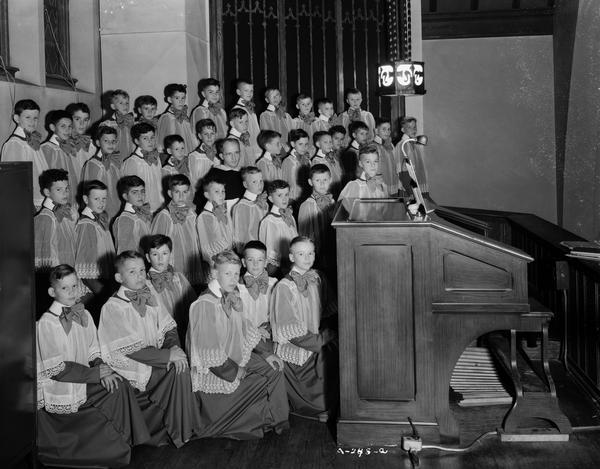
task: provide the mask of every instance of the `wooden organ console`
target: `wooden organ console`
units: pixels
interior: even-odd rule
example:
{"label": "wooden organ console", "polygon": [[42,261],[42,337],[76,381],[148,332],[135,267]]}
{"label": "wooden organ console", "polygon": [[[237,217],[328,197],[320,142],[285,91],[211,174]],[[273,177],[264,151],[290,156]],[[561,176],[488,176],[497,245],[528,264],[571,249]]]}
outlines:
{"label": "wooden organ console", "polygon": [[515,381],[516,399],[506,421],[513,432],[521,415],[532,417],[531,402],[542,418],[552,421],[562,435],[570,433],[570,424],[558,407],[555,390],[548,367],[544,367],[548,392],[528,394],[518,387],[518,371],[516,367],[516,331],[539,332],[547,343],[547,327],[553,313],[529,305],[526,265],[533,259],[523,252],[450,223],[434,212],[420,220],[412,218],[398,199],[355,199],[341,205],[333,221],[337,244],[340,359],[340,414],[337,426],[338,446],[360,446],[398,444],[401,435],[410,433],[410,417],[421,434],[442,441],[456,441],[459,436],[459,427],[450,409],[449,386],[455,364],[467,346],[482,335],[496,331],[510,331],[507,369]]}

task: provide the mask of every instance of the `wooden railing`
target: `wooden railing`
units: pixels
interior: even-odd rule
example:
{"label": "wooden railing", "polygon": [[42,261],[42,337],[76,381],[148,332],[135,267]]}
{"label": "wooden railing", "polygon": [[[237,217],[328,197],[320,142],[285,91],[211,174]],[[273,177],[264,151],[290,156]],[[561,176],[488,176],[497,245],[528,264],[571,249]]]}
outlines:
{"label": "wooden railing", "polygon": [[600,399],[600,263],[567,257],[568,250],[560,245],[560,241],[584,239],[535,215],[529,214],[452,207],[451,209],[487,223],[489,227],[487,236],[523,250],[535,259],[528,265],[529,294],[549,308],[556,314],[550,332],[551,337],[561,341],[562,359],[571,373],[588,394],[595,399]]}

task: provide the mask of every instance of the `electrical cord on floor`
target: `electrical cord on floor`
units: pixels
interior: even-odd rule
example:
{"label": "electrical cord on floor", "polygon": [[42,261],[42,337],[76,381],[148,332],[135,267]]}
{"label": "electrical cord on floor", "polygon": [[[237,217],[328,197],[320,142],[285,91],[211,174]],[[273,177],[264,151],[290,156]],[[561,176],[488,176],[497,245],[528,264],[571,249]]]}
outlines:
{"label": "electrical cord on floor", "polygon": [[433,445],[423,445],[421,450],[430,449],[436,449],[441,451],[454,452],[464,452],[468,451],[473,448],[476,443],[478,443],[484,439],[494,435],[498,435],[496,431],[492,431],[484,433],[471,442],[468,446],[460,448],[456,448],[448,447]]}

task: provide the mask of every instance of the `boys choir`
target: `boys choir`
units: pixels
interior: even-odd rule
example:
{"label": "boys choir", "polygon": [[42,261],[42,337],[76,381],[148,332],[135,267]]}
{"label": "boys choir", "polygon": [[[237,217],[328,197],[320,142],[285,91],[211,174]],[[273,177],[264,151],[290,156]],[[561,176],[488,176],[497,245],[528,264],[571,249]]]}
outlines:
{"label": "boys choir", "polygon": [[[37,299],[43,313],[37,322],[39,458],[47,464],[97,464],[113,466],[128,465],[132,446],[140,444],[182,446],[191,439],[207,437],[259,438],[269,431],[286,431],[289,412],[325,421],[336,406],[337,353],[335,283],[335,241],[331,223],[338,199],[395,197],[401,187],[398,175],[404,169],[400,151],[390,142],[390,120],[361,109],[361,92],[352,88],[345,97],[349,108],[337,117],[330,98],[318,99],[316,117],[311,96],[298,95],[295,119],[286,112],[278,88],[265,90],[266,110],[257,118],[253,83],[239,79],[236,103],[227,115],[222,106],[219,81],[209,77],[198,84],[200,103],[188,116],[185,84],[169,84],[164,88],[165,112],[156,117],[157,100],[147,94],[134,100],[135,116],[129,110],[129,94],[120,89],[111,93],[109,115],[89,137],[90,109],[84,104],[71,104],[48,117],[51,134],[44,144],[37,129],[40,107],[29,98],[16,103],[14,110],[16,128],[2,148],[2,161],[28,161],[33,163],[35,220],[35,263],[39,292],[46,291],[52,300]],[[403,122],[413,131],[414,119]]]}

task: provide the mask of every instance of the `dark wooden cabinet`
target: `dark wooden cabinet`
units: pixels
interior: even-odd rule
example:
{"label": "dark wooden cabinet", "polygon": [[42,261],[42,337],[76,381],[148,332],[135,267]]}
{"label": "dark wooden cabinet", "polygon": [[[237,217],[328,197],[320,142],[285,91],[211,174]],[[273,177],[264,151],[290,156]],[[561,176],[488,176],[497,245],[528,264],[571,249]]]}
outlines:
{"label": "dark wooden cabinet", "polygon": [[1,163],[0,168],[0,357],[0,437],[2,442],[0,454],[0,467],[26,466],[26,460],[34,461],[36,406],[37,401],[35,382],[35,333],[33,256],[33,219],[31,163]]}
{"label": "dark wooden cabinet", "polygon": [[444,441],[458,438],[458,426],[449,408],[449,383],[454,366],[464,349],[481,335],[497,330],[535,328],[535,320],[530,318],[527,287],[527,263],[533,259],[517,249],[480,236],[449,223],[432,213],[428,221],[414,221],[406,213],[403,204],[395,200],[356,200],[340,207],[333,224],[336,229],[338,267],[341,411],[338,426],[338,444],[345,446],[361,446],[398,443],[401,435],[410,433],[408,418],[412,418],[422,434],[435,433]]}

